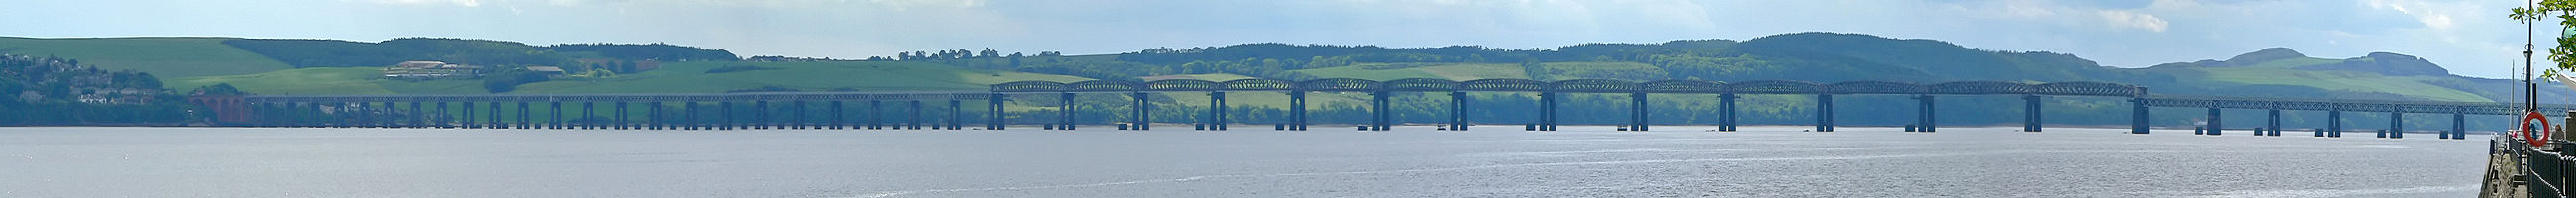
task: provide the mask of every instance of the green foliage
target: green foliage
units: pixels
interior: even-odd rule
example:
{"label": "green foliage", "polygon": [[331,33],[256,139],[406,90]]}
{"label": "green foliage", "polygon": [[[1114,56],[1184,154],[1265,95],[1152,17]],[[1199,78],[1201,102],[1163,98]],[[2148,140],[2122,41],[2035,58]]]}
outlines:
{"label": "green foliage", "polygon": [[[2526,7],[2512,8],[2507,17],[2527,23],[2536,23],[2545,18],[2555,18],[2561,21],[2557,29],[2576,29],[2576,0],[2542,0],[2534,7]],[[2549,47],[2545,54],[2546,58],[2558,64],[2554,68],[2544,71],[2546,75],[2554,77],[2560,75],[2562,71],[2576,70],[2576,36],[2566,35],[2560,35],[2554,38],[2559,45]]]}

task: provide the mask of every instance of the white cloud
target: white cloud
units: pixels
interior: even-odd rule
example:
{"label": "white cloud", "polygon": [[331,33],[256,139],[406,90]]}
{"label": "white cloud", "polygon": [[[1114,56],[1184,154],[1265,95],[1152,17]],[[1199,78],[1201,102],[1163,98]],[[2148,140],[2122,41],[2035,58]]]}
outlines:
{"label": "white cloud", "polygon": [[2366,3],[2372,8],[2397,11],[2412,16],[2427,26],[2439,30],[2445,30],[2457,27],[2452,15],[2465,15],[2493,13],[2498,10],[2486,10],[2477,5],[2464,2],[2433,2],[2417,0],[2371,0]]}
{"label": "white cloud", "polygon": [[2102,10],[2098,12],[2100,16],[2111,24],[2121,27],[2127,27],[2144,29],[2154,32],[2163,32],[2167,28],[2168,22],[2151,14],[2140,12],[2124,10]]}
{"label": "white cloud", "polygon": [[374,0],[373,2],[379,3],[394,4],[420,5],[443,4],[470,7],[480,6],[482,3],[477,0]]}
{"label": "white cloud", "polygon": [[983,6],[986,3],[982,0],[869,0],[868,2],[888,7],[893,9],[900,10],[915,8],[971,8]]}

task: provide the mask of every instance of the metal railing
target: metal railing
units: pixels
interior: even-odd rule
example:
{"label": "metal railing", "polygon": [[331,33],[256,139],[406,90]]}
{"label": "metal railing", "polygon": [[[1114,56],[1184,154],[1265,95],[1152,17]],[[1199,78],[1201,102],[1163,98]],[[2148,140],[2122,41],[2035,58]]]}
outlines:
{"label": "metal railing", "polygon": [[2529,144],[2527,139],[2512,134],[2500,134],[2495,136],[2491,142],[2491,152],[2513,155],[2520,162],[2521,170],[2519,175],[2525,183],[2526,191],[2530,197],[2568,197],[2566,193],[2571,171],[2576,173],[2576,157],[2569,156],[2567,151],[2576,149],[2576,144],[2565,141],[2549,141],[2550,147],[2536,147]]}

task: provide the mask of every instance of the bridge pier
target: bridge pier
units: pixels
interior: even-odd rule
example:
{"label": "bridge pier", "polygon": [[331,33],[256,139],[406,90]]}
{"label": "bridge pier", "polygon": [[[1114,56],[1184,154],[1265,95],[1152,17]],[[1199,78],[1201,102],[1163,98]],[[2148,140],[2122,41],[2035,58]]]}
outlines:
{"label": "bridge pier", "polygon": [[717,122],[716,128],[719,130],[732,130],[739,126],[740,122],[734,118],[738,112],[733,109],[732,101],[719,101],[719,117],[720,121]]}
{"label": "bridge pier", "polygon": [[405,113],[406,123],[407,121],[405,128],[421,128],[426,126],[426,120],[428,115],[423,109],[422,103],[414,101],[416,102],[410,102],[411,111]]}
{"label": "bridge pier", "polygon": [[452,121],[455,118],[448,107],[448,102],[435,102],[436,113],[432,114],[432,118],[433,126],[440,128],[456,128]]}
{"label": "bridge pier", "polygon": [[[1923,132],[1937,132],[1937,120],[1935,96],[1926,94],[1915,97],[1918,101],[1918,131]],[[2024,131],[2029,131],[2027,126]]]}
{"label": "bridge pier", "polygon": [[2129,101],[2133,104],[2132,115],[2132,129],[2131,133],[2136,134],[2147,134],[2150,132],[2149,127],[2149,111],[2144,98],[2136,97],[2132,97]]}
{"label": "bridge pier", "polygon": [[908,115],[905,123],[899,125],[899,129],[912,130],[917,130],[921,129],[922,121],[922,107],[920,101],[916,99],[907,101],[907,107]]}
{"label": "bridge pier", "polygon": [[1817,97],[1818,102],[1815,110],[1816,122],[1816,132],[1829,132],[1833,131],[1835,123],[1834,124],[1833,94],[1818,94]]}
{"label": "bridge pier", "polygon": [[2281,110],[2277,108],[2268,109],[2267,124],[2265,130],[2269,130],[2264,132],[2259,132],[2259,134],[2266,136],[2280,136],[2280,129],[2282,128],[2280,124]]}
{"label": "bridge pier", "polygon": [[752,111],[751,113],[753,118],[746,128],[747,129],[769,129],[775,124],[769,115],[770,109],[766,100],[758,100],[753,102]]}
{"label": "bridge pier", "polygon": [[2453,118],[2453,127],[2448,131],[2441,134],[2445,135],[2441,137],[2444,139],[2465,139],[2465,124],[2464,113],[2455,112]]}
{"label": "bridge pier", "polygon": [[644,121],[644,125],[645,129],[654,130],[661,130],[665,129],[667,123],[663,115],[663,105],[658,101],[653,101],[651,102],[646,102],[647,109],[646,113],[647,117]]}
{"label": "bridge pier", "polygon": [[1289,113],[1290,119],[1286,130],[1298,131],[1302,131],[1307,129],[1306,95],[1304,90],[1292,90],[1287,93],[1290,97],[1291,109]]}
{"label": "bridge pier", "polygon": [[1137,130],[1150,130],[1151,123],[1150,114],[1151,108],[1150,95],[1146,92],[1133,92],[1131,97],[1134,101],[1132,112],[1132,123],[1134,126],[1130,129]]}
{"label": "bridge pier", "polygon": [[1454,131],[1464,131],[1468,130],[1469,121],[1468,114],[1466,109],[1469,103],[1469,99],[1464,91],[1452,91],[1450,94],[1452,101],[1450,108],[1450,122],[1447,128]]}
{"label": "bridge pier", "polygon": [[702,128],[700,124],[700,114],[698,110],[698,105],[696,101],[686,101],[683,105],[683,121],[682,126],[686,130],[698,130]]}
{"label": "bridge pier", "polygon": [[2326,137],[2340,137],[2340,133],[2344,130],[2341,127],[2342,119],[2340,119],[2341,112],[2340,109],[2329,109],[2328,120],[2328,126],[2326,130]]}
{"label": "bridge pier", "polygon": [[585,101],[580,103],[581,105],[581,116],[577,119],[581,129],[601,129],[600,125],[598,124],[598,120],[595,114],[595,102]]}
{"label": "bridge pier", "polygon": [[2386,133],[2387,138],[2398,139],[2402,139],[2404,128],[2402,107],[2397,107],[2392,109],[2391,115],[2390,128]]}
{"label": "bridge pier", "polygon": [[[883,129],[885,123],[883,118],[885,114],[884,114],[881,100],[870,100],[868,110],[869,114],[868,119],[867,129]],[[899,125],[896,129],[900,129]]]}
{"label": "bridge pier", "polygon": [[562,110],[562,102],[558,101],[548,101],[550,113],[548,121],[544,124],[546,129],[563,129],[566,125],[562,118],[564,114]]}
{"label": "bridge pier", "polygon": [[830,114],[828,124],[828,129],[843,129],[847,128],[845,120],[846,115],[844,110],[845,106],[843,101],[834,100],[836,101],[829,101],[827,110]]}
{"label": "bridge pier", "polygon": [[791,102],[793,117],[788,123],[792,129],[806,129],[813,126],[814,123],[810,121],[809,111],[808,113],[806,109],[808,107],[805,100],[797,100]]}
{"label": "bridge pier", "polygon": [[530,129],[537,125],[532,122],[533,118],[533,113],[531,113],[530,103],[523,101],[518,103],[519,107],[517,121],[515,124],[517,129]]}
{"label": "bridge pier", "polygon": [[1541,92],[1540,97],[1541,108],[1537,128],[1538,131],[1555,131],[1557,122],[1556,115],[1556,99],[1559,94],[1555,92]]}
{"label": "bridge pier", "polygon": [[1007,98],[1004,94],[995,93],[989,95],[988,104],[988,121],[985,129],[990,130],[1005,130],[1006,122],[1005,118],[1006,114],[1003,103]]}
{"label": "bridge pier", "polygon": [[1373,119],[1370,126],[1364,127],[1369,130],[1376,131],[1387,131],[1391,125],[1392,117],[1389,98],[1392,93],[1384,91],[1371,92],[1372,97],[1370,111]]}
{"label": "bridge pier", "polygon": [[2024,95],[2023,98],[2025,101],[2025,125],[2023,131],[2030,132],[2039,132],[2043,131],[2043,123],[2041,96],[2037,95]]}
{"label": "bridge pier", "polygon": [[1737,117],[1736,103],[1737,95],[1732,93],[1724,93],[1719,95],[1720,101],[1720,112],[1719,125],[1720,131],[1736,131],[1738,115]]}
{"label": "bridge pier", "polygon": [[950,117],[947,121],[947,125],[944,127],[948,130],[962,130],[962,127],[964,111],[962,111],[962,101],[958,99],[952,98],[948,101],[950,109],[948,113]]}
{"label": "bridge pier", "polygon": [[1631,92],[1632,103],[1631,118],[1631,124],[1630,129],[1633,131],[1648,131],[1649,120],[1647,94],[1644,92]]}
{"label": "bridge pier", "polygon": [[638,128],[633,126],[629,121],[630,116],[627,110],[627,102],[620,101],[618,102],[614,102],[615,109],[614,114],[615,118],[614,129],[621,129],[619,130]]}
{"label": "bridge pier", "polygon": [[2206,135],[2223,135],[2223,121],[2220,108],[2210,108],[2207,123]]}
{"label": "bridge pier", "polygon": [[1207,126],[1199,127],[1204,130],[1225,130],[1226,121],[1225,119],[1227,111],[1225,92],[1219,91],[1212,91],[1208,93],[1210,99],[1209,114],[1207,120],[1202,122]]}

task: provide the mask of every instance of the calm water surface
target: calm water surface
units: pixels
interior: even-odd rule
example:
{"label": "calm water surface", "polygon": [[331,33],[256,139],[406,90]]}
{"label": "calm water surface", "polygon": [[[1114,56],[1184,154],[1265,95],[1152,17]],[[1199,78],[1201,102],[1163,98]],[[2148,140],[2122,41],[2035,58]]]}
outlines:
{"label": "calm water surface", "polygon": [[1573,127],[1557,132],[1525,132],[1501,126],[1467,133],[1403,127],[1391,132],[1238,130],[1219,132],[1179,130],[1139,131],[849,131],[815,130],[723,131],[580,131],[437,129],[46,128],[0,128],[0,197],[1566,197],[1571,196],[1894,197],[2465,197],[2474,196],[2486,152],[2484,135],[2462,140],[2368,138],[2369,133],[2330,139],[2291,131],[2279,137],[2189,135],[2189,131],[2162,131],[2147,135],[2121,134],[2122,129],[2053,128],[2047,132],[2013,132],[2014,128],[1946,128],[1940,133],[1905,133],[1896,129],[1845,127],[1843,132],[1798,132],[1805,127],[1746,127],[1744,132],[1702,132],[1706,127],[1659,126],[1655,132],[1619,132],[1600,127]]}

